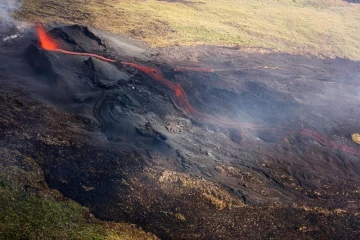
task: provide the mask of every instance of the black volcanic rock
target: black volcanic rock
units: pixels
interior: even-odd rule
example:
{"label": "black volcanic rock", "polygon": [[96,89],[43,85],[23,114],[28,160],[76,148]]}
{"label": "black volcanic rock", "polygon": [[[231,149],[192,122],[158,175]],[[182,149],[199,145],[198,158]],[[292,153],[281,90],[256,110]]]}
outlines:
{"label": "black volcanic rock", "polygon": [[67,26],[59,28],[55,28],[50,31],[49,34],[57,39],[63,47],[70,47],[74,50],[79,51],[95,52],[104,51],[106,47],[105,43],[85,26],[75,25],[70,25],[72,26]]}
{"label": "black volcanic rock", "polygon": [[[32,42],[32,36],[23,37],[0,51],[0,80],[9,85],[7,78],[43,102],[30,103],[30,99],[22,98],[19,105],[9,98],[10,91],[5,88],[0,91],[1,109],[0,125],[3,133],[0,137],[2,145],[10,145],[18,151],[35,159],[42,169],[48,185],[87,207],[98,217],[108,220],[135,223],[165,239],[354,239],[358,236],[359,216],[360,162],[356,151],[358,147],[347,138],[352,132],[359,132],[357,102],[359,63],[341,59],[313,59],[283,54],[264,55],[242,53],[233,49],[216,47],[182,48],[177,52],[173,49],[161,49],[153,59],[136,59],[135,63],[162,69],[166,79],[183,87],[193,108],[210,118],[199,119],[182,109],[176,96],[167,86],[130,66],[121,64],[120,53],[111,51],[105,46],[107,35],[98,35],[81,26],[67,26],[50,31],[64,49],[117,56],[118,63],[105,62],[89,57],[67,55],[40,49]],[[214,72],[174,71],[175,65],[195,65],[189,62],[158,64],[168,53],[182,56],[199,51],[199,62],[214,70]],[[304,127],[315,135],[301,134]],[[233,122],[235,127],[226,127],[223,122]],[[43,108],[42,103],[56,108]],[[355,154],[348,151],[355,148]],[[344,148],[336,148],[341,143]]]}
{"label": "black volcanic rock", "polygon": [[43,74],[49,76],[49,78],[54,78],[56,77],[56,73],[55,73],[53,64],[49,59],[47,55],[48,53],[34,44],[31,44],[27,49],[25,53],[25,56],[28,62],[28,63],[36,73]]}
{"label": "black volcanic rock", "polygon": [[89,59],[84,62],[86,66],[90,69],[88,77],[93,81],[93,83],[101,88],[112,88],[119,84],[125,84],[129,81],[130,77],[129,75],[121,71],[112,64],[95,59],[90,57]]}

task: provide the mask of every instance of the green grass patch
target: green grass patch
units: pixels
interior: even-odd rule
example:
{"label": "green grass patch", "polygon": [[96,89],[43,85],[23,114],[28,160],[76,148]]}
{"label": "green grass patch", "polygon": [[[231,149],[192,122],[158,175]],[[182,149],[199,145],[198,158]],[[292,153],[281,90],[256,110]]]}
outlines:
{"label": "green grass patch", "polygon": [[14,191],[7,187],[0,187],[0,239],[105,239],[107,235],[100,226],[86,222],[85,217],[87,213],[84,208],[73,202],[57,202],[28,195],[24,192]]}
{"label": "green grass patch", "polygon": [[75,202],[67,200],[57,201],[38,196],[34,196],[22,190],[15,190],[4,178],[0,178],[0,239],[82,239],[86,240],[90,239],[94,240],[103,239],[156,239],[154,236],[144,232],[137,228],[133,225],[121,223],[103,222],[98,220],[91,216],[87,210]]}

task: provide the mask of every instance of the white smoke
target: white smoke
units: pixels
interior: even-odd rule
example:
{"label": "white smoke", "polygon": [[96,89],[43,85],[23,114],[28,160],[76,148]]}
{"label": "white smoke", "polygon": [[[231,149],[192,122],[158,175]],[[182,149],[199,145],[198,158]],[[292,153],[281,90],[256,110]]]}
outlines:
{"label": "white smoke", "polygon": [[8,30],[16,27],[16,22],[13,18],[12,16],[15,10],[19,9],[21,6],[21,1],[23,0],[0,0],[0,33],[5,33],[3,32],[10,31]]}

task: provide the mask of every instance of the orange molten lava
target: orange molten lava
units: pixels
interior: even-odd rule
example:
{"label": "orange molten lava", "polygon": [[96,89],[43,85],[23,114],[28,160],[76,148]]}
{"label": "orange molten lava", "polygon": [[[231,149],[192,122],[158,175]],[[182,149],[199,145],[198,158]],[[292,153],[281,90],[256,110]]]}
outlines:
{"label": "orange molten lava", "polygon": [[211,124],[218,125],[228,128],[245,128],[253,130],[267,130],[270,128],[259,127],[246,123],[229,121],[221,120],[217,118],[212,115],[204,113],[198,111],[192,107],[188,100],[185,92],[181,85],[173,82],[165,78],[159,69],[149,67],[129,62],[121,62],[122,64],[130,66],[139,70],[144,73],[148,75],[153,79],[164,85],[174,92],[177,98],[178,103],[183,110],[194,118]]}
{"label": "orange molten lava", "polygon": [[351,147],[342,145],[334,141],[332,141],[323,136],[319,133],[306,128],[302,129],[298,132],[293,132],[293,130],[286,128],[280,128],[261,127],[251,124],[241,122],[231,121],[227,121],[219,119],[212,115],[204,113],[198,111],[192,107],[188,100],[185,92],[181,85],[173,82],[165,78],[159,69],[153,68],[129,62],[121,62],[122,64],[130,66],[137,69],[142,72],[148,75],[153,79],[164,85],[173,91],[176,96],[181,108],[187,113],[196,119],[205,122],[219,126],[232,129],[239,128],[244,128],[252,130],[276,132],[287,130],[287,131],[313,138],[323,146],[337,149],[356,155],[360,156],[360,150],[356,148]]}
{"label": "orange molten lava", "polygon": [[115,63],[117,61],[112,59],[101,56],[96,54],[88,53],[83,53],[68,51],[61,49],[60,48],[57,43],[55,39],[54,39],[50,36],[48,34],[40,23],[39,22],[36,26],[37,33],[40,41],[40,47],[44,49],[50,51],[60,52],[65,54],[83,56],[93,57],[104,61],[111,62]]}
{"label": "orange molten lava", "polygon": [[174,71],[177,72],[191,71],[195,72],[208,73],[213,73],[214,71],[214,69],[210,68],[194,67],[178,67],[174,68]]}
{"label": "orange molten lava", "polygon": [[60,49],[56,49],[52,51],[56,51],[59,52],[66,54],[72,55],[85,56],[92,57],[105,61],[114,63],[117,62],[116,60],[104,57],[96,54],[88,53],[84,53],[68,51]]}
{"label": "orange molten lava", "polygon": [[311,130],[309,129],[303,129],[297,133],[299,133],[299,134],[310,137],[314,139],[322,145],[326,147],[334,148],[337,149],[356,155],[360,156],[360,152],[358,148],[350,147],[328,139],[319,133]]}
{"label": "orange molten lava", "polygon": [[[232,129],[237,128],[244,128],[252,130],[276,132],[280,132],[287,131],[291,133],[298,134],[312,138],[324,146],[341,150],[355,155],[360,156],[360,149],[343,145],[334,141],[329,140],[320,133],[304,128],[297,132],[295,132],[288,128],[276,127],[278,128],[263,127],[241,122],[222,120],[212,115],[200,112],[193,108],[189,102],[186,93],[180,84],[172,82],[164,77],[160,70],[150,67],[129,62],[120,62],[121,64],[129,66],[138,70],[146,74],[156,81],[173,91],[176,97],[181,109],[195,119],[198,120],[219,126]],[[114,63],[118,61],[104,57],[96,54],[67,51],[59,48],[55,40],[48,35],[41,24],[37,24],[36,27],[41,47],[46,50],[58,52],[65,54],[94,57],[101,60]],[[186,67],[182,68],[175,68],[174,71],[187,71],[210,72],[214,72],[214,69],[190,67]]]}
{"label": "orange molten lava", "polygon": [[41,48],[45,49],[46,50],[55,50],[59,49],[59,48],[55,40],[47,34],[43,27],[40,23],[37,23],[36,26],[36,28],[38,36],[40,43]]}

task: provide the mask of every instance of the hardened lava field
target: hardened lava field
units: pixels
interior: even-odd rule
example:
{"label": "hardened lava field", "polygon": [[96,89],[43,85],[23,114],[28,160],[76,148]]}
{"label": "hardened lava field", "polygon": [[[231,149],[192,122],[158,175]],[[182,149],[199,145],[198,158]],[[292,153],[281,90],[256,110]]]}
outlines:
{"label": "hardened lava field", "polygon": [[[236,48],[209,46],[152,49],[141,43],[78,25],[57,27],[47,32],[38,24],[37,32],[24,34],[17,39],[2,43],[0,59],[1,78],[4,86],[11,86],[8,93],[2,93],[2,105],[8,117],[1,116],[1,125],[11,118],[21,127],[22,137],[14,133],[16,125],[6,125],[2,139],[2,145],[9,144],[23,154],[31,156],[41,167],[48,185],[68,197],[89,208],[96,217],[106,220],[134,223],[164,239],[239,239],[245,236],[250,239],[269,238],[325,239],[343,236],[349,239],[358,237],[360,184],[360,148],[352,139],[352,134],[360,133],[358,103],[360,96],[358,81],[360,63],[343,59],[319,59],[283,54],[249,53]],[[22,105],[23,117],[18,117],[17,110],[5,107],[8,102],[5,94],[15,95],[16,91],[31,93],[33,107],[29,106],[30,98],[18,97]],[[67,117],[67,122],[49,121],[55,114]],[[42,114],[35,113],[45,105],[52,106]]]}

